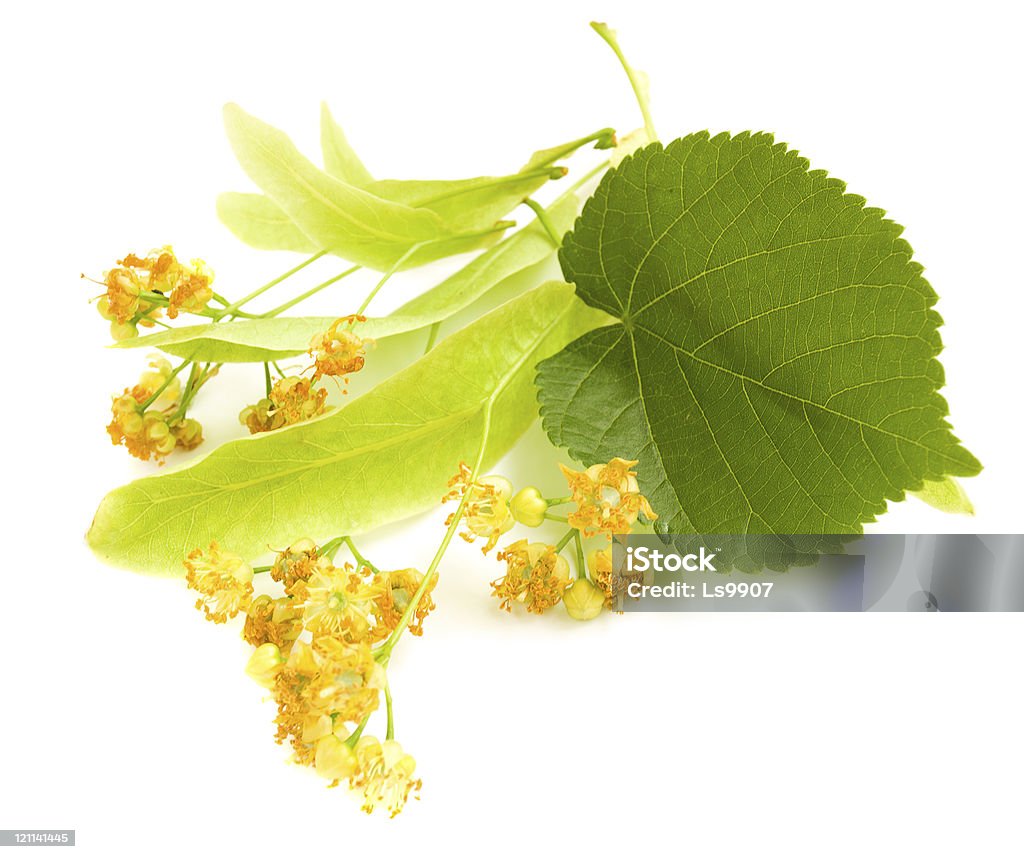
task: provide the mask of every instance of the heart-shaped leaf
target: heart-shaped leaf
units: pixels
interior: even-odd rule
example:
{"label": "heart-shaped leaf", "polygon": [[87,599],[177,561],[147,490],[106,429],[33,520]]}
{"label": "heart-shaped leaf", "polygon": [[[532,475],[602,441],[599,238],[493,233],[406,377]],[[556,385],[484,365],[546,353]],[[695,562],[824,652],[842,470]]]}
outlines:
{"label": "heart-shaped leaf", "polygon": [[641,150],[604,178],[559,253],[564,275],[586,302],[617,317],[619,323],[590,332],[541,365],[538,378],[544,425],[551,439],[587,464],[618,456],[638,459],[641,485],[657,513],[659,530],[680,533],[855,533],[907,492],[950,475],[975,475],[981,466],[949,430],[946,402],[938,392],[944,383],[936,297],[898,226],[808,162],[766,134],[709,135],[705,132]]}

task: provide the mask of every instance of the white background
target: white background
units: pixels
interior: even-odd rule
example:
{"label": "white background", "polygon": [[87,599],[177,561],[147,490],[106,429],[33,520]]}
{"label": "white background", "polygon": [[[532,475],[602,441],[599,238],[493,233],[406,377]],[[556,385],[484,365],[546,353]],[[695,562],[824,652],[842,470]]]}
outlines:
{"label": "white background", "polygon": [[[770,129],[900,221],[942,300],[948,397],[955,429],[987,469],[967,485],[979,513],[974,520],[944,516],[913,500],[897,507],[876,527],[896,531],[1017,531],[1021,528],[1020,379],[1022,366],[1020,32],[1007,4],[839,4],[519,3],[17,4],[2,12],[4,289],[3,323],[5,493],[1,624],[5,671],[0,726],[0,827],[75,827],[86,855],[313,855],[413,855],[414,851],[475,855],[683,853],[696,856],[1020,856],[1022,625],[1014,615],[634,615],[575,625],[564,617],[509,617],[497,611],[486,585],[497,569],[473,547],[457,545],[447,560],[426,636],[402,645],[392,665],[398,736],[418,758],[424,796],[395,821],[362,815],[342,790],[328,791],[272,742],[272,706],[242,673],[246,650],[233,631],[202,622],[181,582],[140,577],[98,565],[81,540],[101,494],[146,470],[106,441],[109,395],[134,381],[142,356],[103,350],[107,335],[78,273],[99,274],[120,255],[167,242],[214,265],[220,290],[236,296],[288,266],[289,258],[248,250],[218,224],[212,204],[218,191],[247,188],[220,129],[220,105],[229,99],[290,132],[307,152],[315,147],[318,101],[326,98],[372,171],[382,176],[426,178],[509,171],[536,149],[612,124],[625,132],[639,123],[625,79],[587,21],[608,17],[636,65],[651,73],[656,123],[664,140],[692,130]],[[224,374],[196,406],[212,444],[239,432],[234,414],[263,388],[258,368]],[[442,531],[435,515],[387,529],[366,544],[383,565],[423,565]],[[505,469],[519,480],[557,486],[536,431]],[[357,287],[339,286],[316,309],[348,313],[358,301]],[[395,286],[395,303],[430,281],[429,272]]]}

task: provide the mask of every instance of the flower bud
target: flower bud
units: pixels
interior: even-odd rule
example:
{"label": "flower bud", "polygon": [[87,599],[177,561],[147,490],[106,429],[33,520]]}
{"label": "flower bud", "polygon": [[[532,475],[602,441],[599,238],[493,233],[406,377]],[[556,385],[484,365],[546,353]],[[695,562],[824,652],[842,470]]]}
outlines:
{"label": "flower bud", "polygon": [[271,643],[264,643],[255,649],[246,666],[245,671],[250,677],[262,686],[269,688],[273,687],[275,678],[285,661],[278,646]]}
{"label": "flower bud", "polygon": [[545,514],[548,508],[548,504],[536,487],[530,486],[520,490],[511,500],[511,512],[516,521],[528,527],[538,527],[543,523]]}
{"label": "flower bud", "polygon": [[138,336],[138,328],[134,323],[128,322],[121,322],[114,320],[110,326],[110,333],[113,340],[120,341],[131,339]]}
{"label": "flower bud", "polygon": [[605,598],[603,592],[588,580],[584,578],[578,578],[565,590],[562,599],[569,616],[576,620],[585,621],[596,618],[601,612],[604,606]]}

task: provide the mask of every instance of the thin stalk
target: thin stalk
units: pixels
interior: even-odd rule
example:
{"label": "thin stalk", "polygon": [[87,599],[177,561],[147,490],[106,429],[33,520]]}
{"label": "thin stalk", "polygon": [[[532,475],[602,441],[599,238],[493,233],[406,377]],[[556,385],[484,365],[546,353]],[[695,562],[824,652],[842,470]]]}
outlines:
{"label": "thin stalk", "polygon": [[628,78],[642,115],[645,130],[650,141],[657,141],[657,136],[649,108],[647,88],[642,73],[633,69],[627,60],[618,43],[615,32],[604,23],[591,22],[591,26],[598,34],[613,50]]}
{"label": "thin stalk", "polygon": [[358,564],[368,568],[375,573],[381,572],[377,567],[365,558],[359,551],[350,537],[346,536],[339,539],[347,546]]}
{"label": "thin stalk", "polygon": [[290,301],[286,302],[262,315],[262,318],[270,318],[274,317],[296,305],[329,286],[354,273],[363,267],[359,265],[355,265],[336,276],[329,279],[313,287]]}
{"label": "thin stalk", "polygon": [[552,498],[546,498],[544,499],[548,506],[556,506],[568,503],[573,500],[572,496],[564,496],[566,497]]}
{"label": "thin stalk", "polygon": [[385,684],[385,696],[387,719],[386,740],[394,740],[394,728],[393,705],[389,682]]}
{"label": "thin stalk", "polygon": [[435,345],[440,327],[440,321],[431,324],[428,333],[428,337],[424,353],[425,354],[429,353]]}
{"label": "thin stalk", "polygon": [[[376,657],[382,664],[386,664],[394,647],[411,620],[419,603],[432,582],[438,566],[457,530],[470,493],[468,490],[462,497],[439,547],[428,567],[422,581],[410,601],[393,632],[376,652]],[[492,404],[488,403],[484,415],[484,424],[481,435],[481,442],[477,457],[469,475],[469,484],[473,482],[481,470],[490,431]]]}
{"label": "thin stalk", "polygon": [[227,306],[221,313],[221,315],[233,314],[241,307],[265,292],[293,275],[322,257],[326,255],[327,251],[320,251],[278,277],[272,280],[240,299]]}
{"label": "thin stalk", "polygon": [[175,368],[174,368],[162,384],[157,388],[155,392],[140,405],[140,410],[145,411],[158,398],[184,368],[192,363],[191,359],[187,359]]}
{"label": "thin stalk", "polygon": [[574,537],[576,553],[577,569],[577,579],[588,580],[588,573],[586,567],[584,552],[580,532],[576,531]]}
{"label": "thin stalk", "polygon": [[319,548],[318,552],[320,556],[329,558],[333,561],[334,556],[338,550],[345,542],[348,538],[344,536],[334,538],[324,544]]}
{"label": "thin stalk", "polygon": [[361,736],[370,718],[370,714],[369,714],[363,718],[363,719],[352,734],[347,738],[346,743],[350,748],[354,748],[357,742]]}
{"label": "thin stalk", "polygon": [[272,388],[272,383],[269,363],[264,362],[265,387],[266,395],[269,398]]}
{"label": "thin stalk", "polygon": [[548,216],[547,212],[541,205],[531,198],[526,198],[522,202],[532,210],[547,233],[551,241],[556,248],[560,247],[562,238],[561,237]]}
{"label": "thin stalk", "polygon": [[561,539],[555,546],[555,552],[559,554],[573,538],[574,534],[579,533],[574,529],[569,529]]}

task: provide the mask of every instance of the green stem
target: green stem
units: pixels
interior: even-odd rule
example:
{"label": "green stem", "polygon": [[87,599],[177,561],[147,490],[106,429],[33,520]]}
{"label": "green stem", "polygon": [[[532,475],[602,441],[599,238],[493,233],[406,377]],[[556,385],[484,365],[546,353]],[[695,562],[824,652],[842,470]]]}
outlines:
{"label": "green stem", "polygon": [[380,290],[401,267],[422,248],[441,241],[449,241],[455,239],[467,239],[484,236],[496,232],[501,232],[514,225],[514,222],[504,221],[498,221],[495,226],[482,230],[435,239],[431,239],[416,243],[403,253],[371,291],[354,315],[363,316],[369,305]]}
{"label": "green stem", "polygon": [[347,738],[346,743],[350,748],[354,748],[357,742],[361,736],[369,720],[370,716],[369,714],[363,718],[363,719],[352,734]]}
{"label": "green stem", "polygon": [[564,496],[566,497],[553,498],[549,499],[548,497],[544,499],[548,506],[556,506],[568,503],[573,500],[572,496]]}
{"label": "green stem", "polygon": [[591,22],[591,26],[598,34],[612,49],[626,73],[640,109],[648,138],[652,143],[658,139],[650,112],[646,87],[640,73],[632,68],[627,60],[618,43],[615,32],[604,23]]}
{"label": "green stem", "polygon": [[596,149],[611,149],[615,144],[615,128],[603,128],[591,134],[565,144],[552,151],[544,163],[549,164],[573,153],[587,144],[593,141],[597,143]]}
{"label": "green stem", "polygon": [[548,215],[546,210],[532,198],[526,198],[522,202],[532,210],[545,230],[556,249],[560,247],[562,239]]}
{"label": "green stem", "polygon": [[382,288],[407,260],[412,257],[415,253],[429,242],[417,242],[406,251],[399,258],[377,283],[364,300],[354,315],[357,316],[364,316],[366,310],[374,298]]}
{"label": "green stem", "polygon": [[576,530],[574,537],[576,551],[577,569],[577,579],[588,580],[588,573],[586,567],[584,552],[580,532]]}
{"label": "green stem", "polygon": [[386,740],[394,740],[394,728],[393,705],[389,682],[385,684],[385,696],[387,719]]}
{"label": "green stem", "polygon": [[163,383],[157,388],[155,392],[140,405],[140,410],[144,411],[155,402],[182,370],[187,366],[192,363],[191,359],[187,359],[172,370]]}
{"label": "green stem", "polygon": [[274,317],[296,305],[329,286],[354,273],[363,267],[359,265],[355,265],[336,276],[325,281],[298,296],[263,314],[261,318],[270,318]]}
{"label": "green stem", "polygon": [[233,314],[241,307],[265,292],[293,275],[322,257],[326,255],[327,251],[320,251],[278,277],[272,280],[235,302],[227,306],[219,315]]}
{"label": "green stem", "polygon": [[272,388],[272,383],[269,363],[264,362],[265,380],[265,386],[266,396],[269,398]]}
{"label": "green stem", "polygon": [[545,512],[544,518],[548,520],[563,523],[568,523],[568,518]]}
{"label": "green stem", "polygon": [[574,529],[569,529],[559,542],[555,546],[555,552],[559,554],[573,538],[574,534],[579,533]]}
{"label": "green stem", "polygon": [[344,536],[340,536],[331,540],[319,547],[318,554],[322,557],[328,557],[333,561],[334,556],[338,550],[345,542],[348,538]]}
{"label": "green stem", "polygon": [[375,573],[381,572],[377,567],[365,558],[359,551],[350,537],[346,536],[339,539],[342,543],[346,544],[358,564],[368,568]]}
{"label": "green stem", "polygon": [[[439,547],[429,565],[422,581],[411,599],[396,628],[376,652],[376,657],[381,664],[386,664],[395,645],[410,622],[418,605],[432,582],[438,566],[457,530],[470,493],[468,490],[462,497]],[[489,438],[492,409],[492,402],[488,402],[484,414],[484,423],[481,435],[481,442],[476,460],[470,472],[469,483],[472,484],[481,469]]]}

